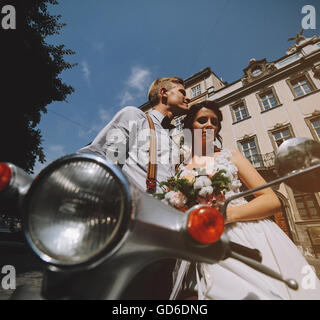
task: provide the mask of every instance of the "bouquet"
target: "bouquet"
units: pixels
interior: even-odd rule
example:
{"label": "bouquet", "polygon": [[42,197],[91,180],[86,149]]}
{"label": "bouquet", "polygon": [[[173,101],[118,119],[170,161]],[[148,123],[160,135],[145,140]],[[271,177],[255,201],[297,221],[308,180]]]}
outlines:
{"label": "bouquet", "polygon": [[225,192],[229,190],[230,178],[226,176],[226,170],[219,170],[209,175],[206,174],[206,170],[198,168],[190,170],[185,168],[180,170],[166,181],[160,182],[160,187],[164,188],[164,193],[155,193],[153,196],[169,205],[170,205],[183,212],[187,211],[188,209],[197,204],[206,204],[220,209],[225,200]]}

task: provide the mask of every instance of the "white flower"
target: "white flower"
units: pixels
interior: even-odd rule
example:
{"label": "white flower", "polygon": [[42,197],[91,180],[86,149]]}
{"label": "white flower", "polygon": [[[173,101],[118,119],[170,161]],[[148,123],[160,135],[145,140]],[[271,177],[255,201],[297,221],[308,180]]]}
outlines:
{"label": "white flower", "polygon": [[192,184],[195,182],[195,179],[198,174],[195,170],[191,170],[185,169],[185,171],[184,169],[180,175],[180,178],[184,178],[184,179],[188,180],[189,183]]}
{"label": "white flower", "polygon": [[232,154],[230,150],[226,149],[222,151],[224,153],[225,159],[230,160],[230,162],[232,158]]}
{"label": "white flower", "polygon": [[240,181],[241,180],[235,179],[237,180],[232,180],[231,184],[230,185],[230,189],[235,190],[235,191],[241,187],[242,185]]}
{"label": "white flower", "polygon": [[210,179],[206,176],[199,176],[201,177],[197,177],[195,182],[193,186],[194,186],[194,189],[201,189],[203,187],[211,186],[212,184]]}
{"label": "white flower", "polygon": [[173,206],[177,208],[181,208],[182,207],[187,203],[187,199],[185,195],[179,191],[177,192],[173,191],[169,191],[165,196],[165,200],[167,201]]}
{"label": "white flower", "polygon": [[170,191],[165,194],[165,199],[169,201],[175,192],[174,191]]}
{"label": "white flower", "polygon": [[213,188],[212,186],[208,186],[206,187],[202,187],[199,192],[199,194],[201,197],[205,197],[212,194],[213,192]]}
{"label": "white flower", "polygon": [[234,165],[230,165],[229,164],[228,169],[230,173],[231,174],[235,177],[237,177],[238,170],[236,166]]}

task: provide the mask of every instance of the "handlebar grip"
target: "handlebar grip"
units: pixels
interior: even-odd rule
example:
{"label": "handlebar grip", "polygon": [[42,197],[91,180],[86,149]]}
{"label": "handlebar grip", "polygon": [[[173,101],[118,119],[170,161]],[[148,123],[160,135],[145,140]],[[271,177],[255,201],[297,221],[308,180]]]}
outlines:
{"label": "handlebar grip", "polygon": [[253,249],[246,247],[234,242],[231,241],[229,242],[231,251],[232,251],[241,255],[252,259],[256,261],[261,263],[262,261],[262,257],[261,252],[257,249]]}

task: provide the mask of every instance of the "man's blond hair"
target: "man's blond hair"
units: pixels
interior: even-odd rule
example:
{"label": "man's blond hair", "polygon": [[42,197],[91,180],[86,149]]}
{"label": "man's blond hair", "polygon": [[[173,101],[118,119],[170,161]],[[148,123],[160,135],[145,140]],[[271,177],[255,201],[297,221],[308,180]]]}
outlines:
{"label": "man's blond hair", "polygon": [[159,78],[154,81],[151,85],[148,92],[148,97],[149,101],[151,104],[153,106],[159,103],[159,95],[158,97],[161,88],[165,88],[169,91],[173,86],[173,84],[179,84],[184,85],[184,83],[183,79],[176,77],[168,77],[164,78]]}

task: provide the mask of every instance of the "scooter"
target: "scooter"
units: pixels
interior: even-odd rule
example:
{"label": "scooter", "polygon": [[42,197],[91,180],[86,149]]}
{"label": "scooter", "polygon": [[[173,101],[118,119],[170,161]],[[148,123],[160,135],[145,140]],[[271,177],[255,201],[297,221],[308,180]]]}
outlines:
{"label": "scooter", "polygon": [[129,181],[119,167],[98,156],[90,154],[74,154],[58,159],[43,169],[34,180],[21,169],[10,163],[0,163],[0,203],[2,209],[21,214],[24,235],[27,244],[44,265],[42,289],[37,291],[25,287],[17,288],[12,297],[17,299],[120,299],[132,279],[146,266],[161,259],[170,258],[212,264],[228,258],[237,259],[256,270],[285,283],[289,287],[294,290],[298,290],[298,283],[293,279],[283,279],[281,275],[260,263],[262,259],[259,251],[231,242],[225,233],[220,233],[217,239],[215,228],[221,228],[221,219],[225,218],[228,204],[234,199],[250,195],[264,188],[285,182],[293,188],[301,191],[314,192],[320,191],[320,143],[306,138],[293,138],[284,142],[277,151],[275,165],[279,178],[264,185],[238,194],[226,200],[219,214],[207,205],[196,205],[183,214],[146,193],[140,191],[133,181]]}

